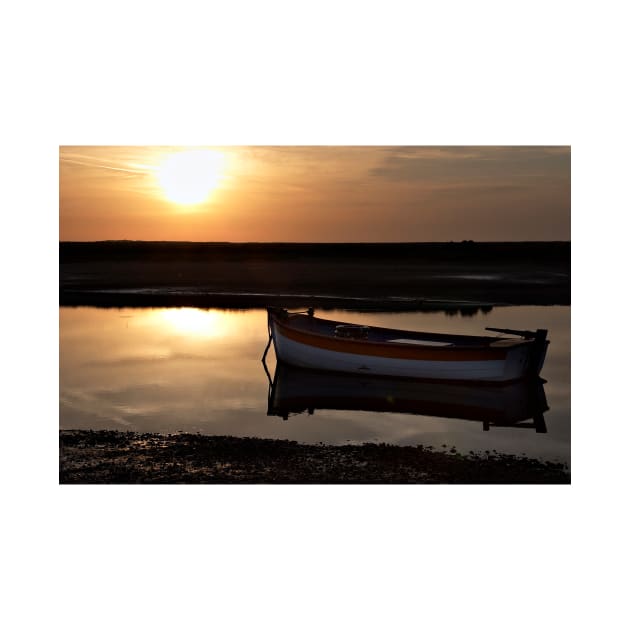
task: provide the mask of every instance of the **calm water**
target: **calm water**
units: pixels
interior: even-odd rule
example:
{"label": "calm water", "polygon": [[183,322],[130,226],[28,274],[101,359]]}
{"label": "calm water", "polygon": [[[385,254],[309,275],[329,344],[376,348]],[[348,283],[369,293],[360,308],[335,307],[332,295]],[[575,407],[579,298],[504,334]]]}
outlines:
{"label": "calm water", "polygon": [[[309,403],[312,413],[289,414],[288,420],[268,414],[269,381],[260,360],[268,338],[265,310],[236,311],[183,308],[138,309],[106,309],[86,308],[60,308],[60,429],[114,429],[147,432],[198,432],[210,434],[290,439],[308,443],[322,442],[336,444],[382,441],[401,445],[421,443],[439,448],[445,443],[462,451],[494,450],[570,462],[570,307],[500,307],[471,317],[449,316],[444,313],[355,313],[344,311],[317,311],[324,318],[397,328],[482,335],[485,326],[525,329],[548,328],[551,342],[542,375],[548,381],[543,388],[549,410],[544,412],[545,432],[536,431],[531,418],[512,426],[498,426],[492,421],[485,431],[477,407],[486,404],[456,390],[420,390],[409,399],[407,386],[405,396],[413,414],[374,410],[373,402],[356,397],[344,399],[343,393],[348,381],[331,378],[324,383],[324,390]],[[313,389],[313,382],[294,373],[278,375],[277,389],[289,396]],[[473,402],[477,405],[474,414],[458,413],[467,419],[438,417],[446,410],[470,408]],[[266,359],[272,379],[275,374],[275,357],[272,349]],[[380,392],[368,385],[373,398],[379,399]],[[436,397],[428,406],[426,392]]]}

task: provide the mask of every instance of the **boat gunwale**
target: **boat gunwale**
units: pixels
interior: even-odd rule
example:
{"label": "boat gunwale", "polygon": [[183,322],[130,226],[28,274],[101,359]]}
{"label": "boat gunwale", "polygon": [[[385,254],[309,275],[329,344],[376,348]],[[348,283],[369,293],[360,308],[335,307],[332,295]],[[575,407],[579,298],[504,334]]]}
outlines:
{"label": "boat gunwale", "polygon": [[[533,340],[505,337],[501,336],[497,337],[468,335],[453,335],[446,333],[429,333],[367,325],[369,329],[381,332],[415,336],[419,339],[425,338],[428,342],[433,337],[442,340],[450,340],[455,342],[451,346],[431,347],[431,350],[439,352],[455,352],[465,350],[475,350],[501,354],[513,348],[531,344]],[[290,329],[302,334],[320,339],[332,340],[347,344],[359,343],[367,347],[391,348],[395,347],[409,349],[426,350],[430,348],[418,345],[395,341],[381,341],[359,338],[336,337],[332,334],[318,332],[291,325],[288,319],[299,317],[301,322],[305,317],[316,321],[334,325],[363,326],[359,324],[355,324],[311,316],[300,313],[288,313],[287,321],[279,318],[276,313],[270,311],[270,315],[273,321],[282,328]],[[456,340],[472,340],[480,340],[479,344],[457,344]],[[499,347],[491,344],[499,341],[503,342]]]}

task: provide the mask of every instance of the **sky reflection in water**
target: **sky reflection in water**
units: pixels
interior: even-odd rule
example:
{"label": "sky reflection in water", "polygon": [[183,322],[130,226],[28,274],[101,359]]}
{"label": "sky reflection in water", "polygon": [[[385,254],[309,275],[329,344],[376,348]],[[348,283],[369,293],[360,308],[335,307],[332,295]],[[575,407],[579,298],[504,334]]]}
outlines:
{"label": "sky reflection in water", "polygon": [[[533,429],[492,426],[489,431],[483,431],[481,422],[388,412],[316,409],[313,415],[292,415],[287,421],[267,415],[268,381],[260,361],[267,339],[266,312],[262,309],[237,311],[185,308],[129,309],[60,308],[60,428],[113,429],[147,432],[197,432],[220,435],[253,436],[339,444],[369,441],[455,447],[462,452],[492,450],[570,462],[570,307],[500,307],[473,317],[448,317],[443,313],[352,313],[340,311],[318,311],[320,317],[397,328],[482,335],[485,326],[516,328],[548,328],[551,342],[542,375],[546,380],[545,393],[550,409],[543,414],[548,433],[538,433]],[[271,350],[267,362],[273,377],[276,358]]]}

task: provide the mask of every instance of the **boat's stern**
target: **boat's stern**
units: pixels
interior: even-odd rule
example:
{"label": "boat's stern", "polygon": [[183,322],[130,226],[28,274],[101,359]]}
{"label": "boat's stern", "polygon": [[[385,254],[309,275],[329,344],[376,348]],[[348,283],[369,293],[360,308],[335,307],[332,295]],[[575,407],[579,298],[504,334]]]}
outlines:
{"label": "boat's stern", "polygon": [[530,352],[529,369],[528,376],[539,376],[543,366],[547,351],[550,342],[547,338],[548,331],[544,329],[538,329],[535,334]]}
{"label": "boat's stern", "polygon": [[[511,381],[526,378],[535,378],[539,376],[543,366],[549,342],[546,338],[547,331],[543,330],[536,333],[537,336],[519,343],[514,344],[508,351],[504,367],[503,381]],[[506,344],[510,342],[509,340],[501,340]],[[497,346],[496,342],[493,346]]]}

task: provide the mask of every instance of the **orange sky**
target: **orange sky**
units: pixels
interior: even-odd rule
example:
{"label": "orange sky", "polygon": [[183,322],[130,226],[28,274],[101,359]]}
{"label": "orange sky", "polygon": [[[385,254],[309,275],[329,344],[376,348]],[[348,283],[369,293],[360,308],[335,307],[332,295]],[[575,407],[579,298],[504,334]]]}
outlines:
{"label": "orange sky", "polygon": [[[345,242],[361,241],[570,240],[570,147],[110,147],[60,147],[60,240],[86,241],[117,239],[139,240]],[[201,190],[204,200],[189,202]]]}

